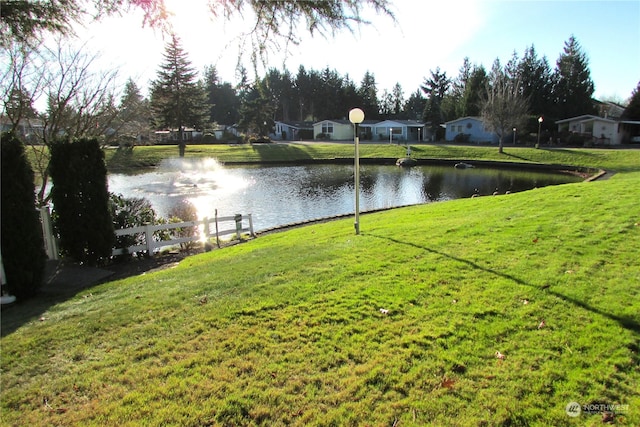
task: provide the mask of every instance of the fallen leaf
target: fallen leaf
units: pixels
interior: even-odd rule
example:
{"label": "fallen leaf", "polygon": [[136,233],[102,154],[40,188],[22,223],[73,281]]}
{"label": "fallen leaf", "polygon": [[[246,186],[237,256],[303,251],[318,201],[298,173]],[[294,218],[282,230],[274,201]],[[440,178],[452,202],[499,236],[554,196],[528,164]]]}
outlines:
{"label": "fallen leaf", "polygon": [[389,312],[389,310],[388,309],[380,308],[379,312],[380,311],[383,314],[387,315]]}
{"label": "fallen leaf", "polygon": [[522,300],[523,304],[525,305],[529,304],[529,301],[527,299],[523,299],[525,300]]}
{"label": "fallen leaf", "polygon": [[533,243],[537,243],[539,239],[540,238],[536,237],[532,240]]}
{"label": "fallen leaf", "polygon": [[444,377],[440,385],[445,388],[451,389],[453,388],[455,384],[455,380]]}
{"label": "fallen leaf", "polygon": [[541,329],[545,327],[546,325],[545,321],[543,320],[539,323],[538,328],[539,329]]}
{"label": "fallen leaf", "polygon": [[505,354],[504,356],[501,352],[497,351],[496,351],[495,355],[497,359],[504,360],[505,358]]}

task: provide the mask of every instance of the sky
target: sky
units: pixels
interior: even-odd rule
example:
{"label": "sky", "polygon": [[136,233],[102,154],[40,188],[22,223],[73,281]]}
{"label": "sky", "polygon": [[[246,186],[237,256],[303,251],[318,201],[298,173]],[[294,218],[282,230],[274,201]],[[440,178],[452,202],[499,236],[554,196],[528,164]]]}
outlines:
{"label": "sky", "polygon": [[[618,1],[508,1],[488,0],[466,1],[450,0],[442,1],[390,0],[396,21],[367,9],[364,14],[371,24],[327,38],[303,34],[300,45],[292,47],[286,56],[281,52],[271,52],[268,66],[282,70],[285,66],[294,76],[301,64],[307,69],[321,70],[328,67],[359,84],[367,70],[375,75],[379,95],[399,82],[406,98],[418,89],[430,72],[438,67],[450,77],[456,77],[465,57],[489,70],[496,57],[505,65],[515,51],[521,58],[526,48],[533,45],[539,57],[546,56],[553,70],[566,41],[574,34],[587,56],[597,99],[627,100],[640,81],[640,0]],[[131,77],[146,95],[150,81],[156,78],[167,40],[158,30],[142,26],[142,12],[135,11],[124,16],[108,18],[77,29],[78,42],[100,55],[96,66],[120,69],[119,76],[124,81]],[[233,41],[252,24],[250,17],[228,21],[213,16],[206,7],[207,0],[165,0],[172,14],[171,22],[193,67],[202,72],[207,65],[215,65],[222,81],[237,83],[238,44]],[[252,68],[245,53],[248,70]]]}

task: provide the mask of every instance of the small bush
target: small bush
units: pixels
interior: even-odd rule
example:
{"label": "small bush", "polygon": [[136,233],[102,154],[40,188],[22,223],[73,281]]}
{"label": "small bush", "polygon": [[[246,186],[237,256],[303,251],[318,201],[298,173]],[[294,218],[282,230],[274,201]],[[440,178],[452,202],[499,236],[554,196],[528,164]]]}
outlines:
{"label": "small bush", "polygon": [[[196,207],[192,203],[187,200],[183,200],[180,204],[174,206],[169,213],[169,223],[176,223],[192,221],[197,221],[198,219]],[[175,238],[194,237],[199,235],[199,230],[197,226],[193,226],[191,227],[184,227],[171,230],[171,238]],[[191,250],[197,246],[197,241],[190,241],[192,242],[181,243],[180,245],[182,250]]]}
{"label": "small bush", "polygon": [[35,205],[35,199],[34,174],[25,156],[24,145],[12,134],[3,134],[1,140],[1,188],[0,192],[1,200],[1,245],[2,261],[6,276],[8,292],[20,299],[35,295],[42,283],[46,259],[41,224]]}
{"label": "small bush", "polygon": [[[149,201],[143,198],[125,198],[123,195],[110,193],[109,207],[113,223],[115,229],[119,229],[140,226],[147,224],[157,224],[161,221],[157,216]],[[116,240],[115,247],[125,249],[131,246],[145,244],[144,232],[133,235],[116,236]],[[125,257],[131,256],[133,254],[126,254]],[[141,253],[135,255],[141,255]]]}

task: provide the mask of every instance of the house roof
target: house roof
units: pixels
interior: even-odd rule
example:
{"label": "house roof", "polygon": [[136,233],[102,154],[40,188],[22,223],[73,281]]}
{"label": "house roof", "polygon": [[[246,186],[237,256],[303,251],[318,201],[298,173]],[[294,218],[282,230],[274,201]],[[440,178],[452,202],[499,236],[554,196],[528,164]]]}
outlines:
{"label": "house roof", "polygon": [[313,126],[318,125],[320,124],[329,122],[339,124],[347,125],[351,125],[352,124],[349,120],[341,119],[325,119],[327,120],[322,120],[314,123]]}
{"label": "house roof", "polygon": [[313,122],[305,121],[275,121],[275,123],[280,123],[292,128],[303,129],[309,129],[309,130],[313,128]]}
{"label": "house roof", "polygon": [[597,120],[601,121],[605,121],[614,123],[618,121],[616,120],[593,115],[580,115],[582,116],[578,116],[561,120],[556,121],[556,124],[559,124],[573,122],[583,122]]}
{"label": "house roof", "polygon": [[[387,123],[391,126],[396,125],[395,127],[422,127],[426,125],[422,122],[411,120],[364,120],[359,126],[374,126],[383,124]],[[322,123],[330,122],[340,124],[353,125],[349,120],[341,119],[328,119],[313,123],[314,126]]]}
{"label": "house roof", "polygon": [[445,125],[458,122],[468,120],[481,121],[483,120],[479,117],[475,116],[465,116],[467,117],[462,117],[457,119],[446,122],[445,121]]}
{"label": "house roof", "polygon": [[374,124],[377,125],[399,127],[424,127],[425,123],[414,120],[386,120],[382,121],[378,121]]}

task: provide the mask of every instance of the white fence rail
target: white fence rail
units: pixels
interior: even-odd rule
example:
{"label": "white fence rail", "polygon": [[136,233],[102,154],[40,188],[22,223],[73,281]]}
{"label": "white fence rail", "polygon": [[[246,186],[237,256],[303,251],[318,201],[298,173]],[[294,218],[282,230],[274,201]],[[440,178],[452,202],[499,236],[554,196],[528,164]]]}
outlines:
{"label": "white fence rail", "polygon": [[[146,251],[150,254],[161,248],[196,241],[208,240],[215,237],[218,248],[220,245],[220,237],[234,234],[239,241],[243,233],[249,233],[251,237],[255,237],[251,214],[244,215],[238,214],[231,216],[219,217],[216,209],[214,218],[208,218],[198,221],[139,226],[115,230],[116,236],[136,235],[144,234],[143,244],[134,245],[126,248],[115,248],[111,251],[113,256],[128,253]],[[39,210],[46,252],[49,259],[58,260],[58,243],[54,234],[49,206],[44,206]],[[163,240],[153,236],[160,231],[169,231],[168,236],[172,235],[171,230],[178,230],[171,239]],[[198,232],[180,238],[180,229],[192,229],[196,227]],[[232,228],[221,229],[220,223],[234,223]]]}
{"label": "white fence rail", "polygon": [[[111,255],[121,255],[127,253],[146,251],[150,254],[163,247],[172,246],[195,241],[208,240],[215,237],[218,248],[220,245],[220,237],[235,234],[237,239],[241,239],[242,233],[248,233],[253,237],[255,236],[251,214],[244,215],[238,214],[233,216],[217,217],[217,210],[214,218],[205,218],[200,221],[192,221],[186,222],[139,226],[115,230],[116,236],[135,235],[144,234],[144,244],[135,245],[124,248],[114,248]],[[191,229],[196,226],[200,232],[183,237],[174,237],[169,240],[162,240],[154,238],[154,234],[159,231],[176,230],[180,233],[180,229]],[[227,229],[220,229],[220,223],[228,223],[233,222],[235,227]],[[243,220],[247,220],[247,226],[243,226]]]}

